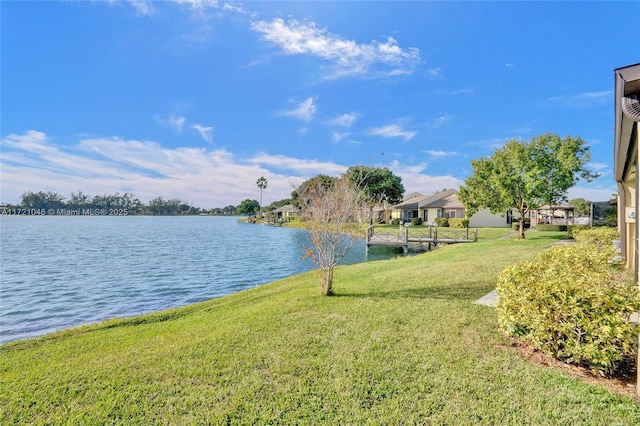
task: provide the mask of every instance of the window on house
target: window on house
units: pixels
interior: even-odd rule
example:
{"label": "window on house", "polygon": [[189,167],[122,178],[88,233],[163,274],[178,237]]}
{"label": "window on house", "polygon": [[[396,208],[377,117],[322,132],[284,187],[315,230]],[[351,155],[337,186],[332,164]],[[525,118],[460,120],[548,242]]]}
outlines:
{"label": "window on house", "polygon": [[450,209],[446,209],[444,212],[444,217],[449,218],[456,218],[456,210]]}

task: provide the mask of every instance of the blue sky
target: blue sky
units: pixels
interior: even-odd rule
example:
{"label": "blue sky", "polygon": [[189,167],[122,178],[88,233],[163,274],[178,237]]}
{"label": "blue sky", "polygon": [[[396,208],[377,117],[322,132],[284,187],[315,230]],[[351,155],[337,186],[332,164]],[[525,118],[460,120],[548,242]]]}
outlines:
{"label": "blue sky", "polygon": [[407,192],[428,194],[446,188],[458,188],[471,173],[471,159],[489,155],[511,138],[526,140],[546,132],[582,137],[592,149],[590,168],[603,174],[595,183],[580,182],[568,196],[606,201],[616,189],[612,176],[613,126],[613,69],[640,62],[640,31],[631,21],[640,15],[640,2],[220,2],[202,0],[154,1],[2,1],[1,6],[1,201],[16,203],[25,190],[51,190],[67,196],[80,190],[91,195],[131,191],[145,203],[155,196],[180,199],[205,208],[236,205],[245,199],[260,199],[256,181],[261,175],[269,179],[263,204],[289,197],[293,187],[318,174],[338,175],[354,164],[389,168],[402,179]]}

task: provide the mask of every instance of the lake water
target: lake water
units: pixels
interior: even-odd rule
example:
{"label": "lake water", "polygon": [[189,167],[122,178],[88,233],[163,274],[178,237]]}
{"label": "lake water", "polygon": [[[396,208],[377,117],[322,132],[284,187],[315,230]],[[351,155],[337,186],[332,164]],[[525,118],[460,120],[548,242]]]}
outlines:
{"label": "lake water", "polygon": [[[103,216],[2,216],[0,223],[0,343],[36,336],[62,329],[112,318],[137,315],[215,298],[313,269],[311,260],[301,258],[303,245],[310,245],[307,232],[296,229],[241,223],[237,217],[199,216],[195,217]],[[366,254],[363,241],[358,241],[341,263],[355,263],[399,256],[397,252],[376,250]]]}

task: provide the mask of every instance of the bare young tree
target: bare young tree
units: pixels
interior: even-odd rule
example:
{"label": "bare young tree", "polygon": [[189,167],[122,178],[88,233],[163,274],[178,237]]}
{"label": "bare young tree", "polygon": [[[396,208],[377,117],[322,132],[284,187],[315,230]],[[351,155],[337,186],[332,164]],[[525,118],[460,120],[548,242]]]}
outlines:
{"label": "bare young tree", "polygon": [[328,296],[332,294],[333,274],[334,268],[362,234],[360,231],[359,220],[363,206],[361,192],[345,175],[331,182],[325,182],[318,180],[304,187],[300,187],[298,195],[300,203],[302,219],[305,220],[313,247],[307,247],[304,257],[311,258],[318,270],[322,295]]}

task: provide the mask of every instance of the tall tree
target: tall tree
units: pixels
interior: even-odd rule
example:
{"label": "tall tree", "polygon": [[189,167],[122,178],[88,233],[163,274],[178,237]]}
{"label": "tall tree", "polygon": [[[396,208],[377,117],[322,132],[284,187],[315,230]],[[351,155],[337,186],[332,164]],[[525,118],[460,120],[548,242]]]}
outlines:
{"label": "tall tree", "polygon": [[45,192],[39,191],[35,193],[31,191],[25,191],[21,197],[21,206],[26,209],[46,210],[51,209],[57,209],[61,208],[65,205],[63,196],[55,192],[49,191]]}
{"label": "tall tree", "polygon": [[261,208],[257,200],[246,199],[238,205],[236,210],[237,214],[244,215],[250,215],[256,212]]}
{"label": "tall tree", "polygon": [[401,201],[405,190],[402,182],[402,178],[397,176],[388,168],[370,167],[359,165],[350,167],[347,171],[346,175],[361,191],[363,196],[363,200],[368,209],[369,219],[371,225],[373,221],[373,208],[383,206],[385,203],[390,204],[395,204]]}
{"label": "tall tree", "polygon": [[304,256],[311,258],[317,267],[320,279],[321,294],[327,296],[332,294],[333,274],[334,268],[345,255],[358,238],[362,237],[358,224],[359,214],[362,207],[362,199],[360,191],[345,175],[328,184],[323,179],[315,179],[304,187],[299,187],[297,191],[301,207],[301,215],[306,224],[313,247],[308,247]]}
{"label": "tall tree", "polygon": [[292,204],[296,206],[300,209],[303,209],[304,207],[305,200],[301,198],[300,194],[305,194],[313,188],[317,188],[319,186],[327,188],[333,185],[337,178],[330,176],[322,174],[318,174],[318,175],[305,181],[293,190],[291,194]]}
{"label": "tall tree", "polygon": [[69,207],[77,209],[82,208],[88,208],[91,198],[89,195],[85,194],[80,190],[76,193],[72,192],[68,203]]}
{"label": "tall tree", "polygon": [[577,215],[582,217],[586,217],[590,216],[591,211],[591,203],[583,198],[577,198],[569,200],[569,204],[575,207],[577,211],[575,211]]}
{"label": "tall tree", "polygon": [[502,148],[496,149],[491,157],[472,160],[473,174],[464,183],[459,192],[459,197],[467,209],[467,214],[471,215],[481,208],[487,208],[493,213],[503,213],[514,208],[519,213],[519,237],[524,240],[524,218],[529,211],[546,204],[554,204],[566,199],[566,193],[580,178],[591,181],[599,176],[584,167],[590,159],[589,149],[581,138],[575,138],[568,136],[563,139],[554,134],[547,133],[529,141],[510,140]]}
{"label": "tall tree", "polygon": [[260,202],[259,207],[260,205],[260,210],[262,210],[262,194],[263,190],[267,188],[268,182],[266,178],[264,177],[260,177],[257,181],[256,183],[258,188],[260,189]]}

